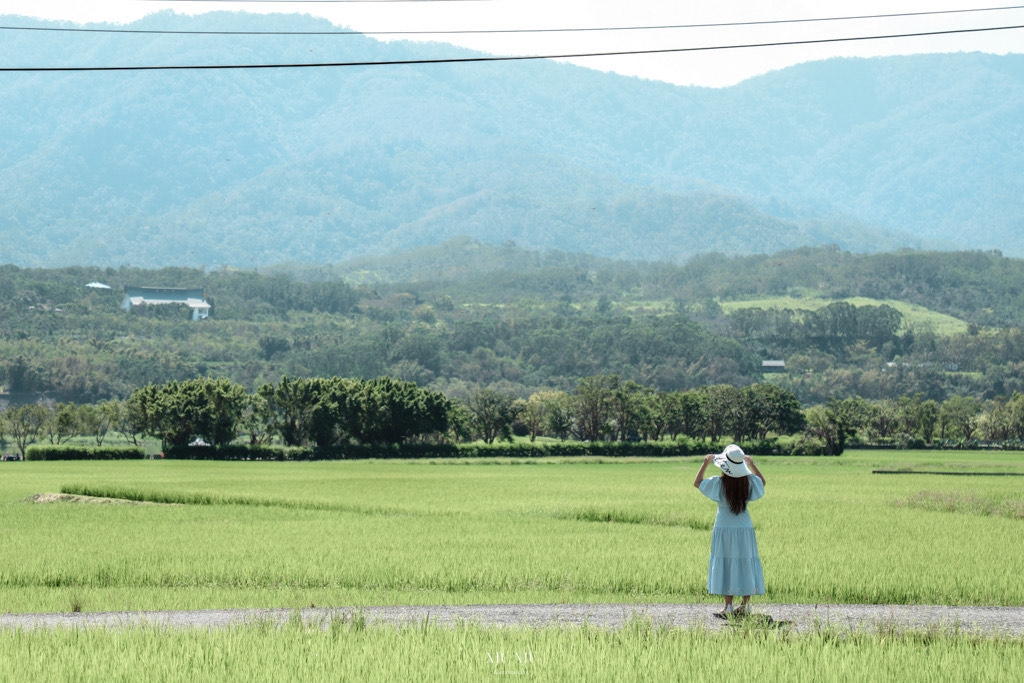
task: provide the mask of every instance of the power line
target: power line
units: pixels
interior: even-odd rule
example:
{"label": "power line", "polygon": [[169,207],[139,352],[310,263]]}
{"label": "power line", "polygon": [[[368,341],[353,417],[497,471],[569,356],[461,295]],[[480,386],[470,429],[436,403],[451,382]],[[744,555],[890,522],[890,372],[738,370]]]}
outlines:
{"label": "power line", "polygon": [[[970,13],[1006,11],[1024,9],[1024,5],[875,14],[809,18],[683,24],[589,27],[504,29],[422,30],[365,31],[349,30],[319,31],[254,31],[198,30],[120,29],[93,28],[0,26],[0,30],[84,33],[188,35],[301,36],[344,35],[453,35],[476,34],[518,34],[639,31],[705,28],[716,28],[835,22],[859,20],[935,16]],[[482,0],[298,0],[325,2],[381,2],[478,1]],[[253,0],[176,0],[203,2],[249,2]],[[261,0],[267,2],[292,1],[288,0]]]}
{"label": "power line", "polygon": [[429,3],[452,2],[491,2],[495,0],[135,0],[141,2],[160,2],[165,4],[169,1],[177,3],[194,2],[200,2],[205,4],[232,3],[261,4],[279,4],[283,5],[292,4],[334,4],[357,3],[371,4],[376,3]]}
{"label": "power line", "polygon": [[344,62],[245,64],[201,65],[170,65],[83,67],[0,67],[0,73],[23,72],[84,72],[119,71],[217,70],[354,67],[498,62],[556,59],[579,59],[583,58],[678,53],[739,49],[806,45],[951,35],[1024,29],[1024,24],[1000,26],[861,36],[753,43],[657,49],[536,55],[489,56],[453,58]]}

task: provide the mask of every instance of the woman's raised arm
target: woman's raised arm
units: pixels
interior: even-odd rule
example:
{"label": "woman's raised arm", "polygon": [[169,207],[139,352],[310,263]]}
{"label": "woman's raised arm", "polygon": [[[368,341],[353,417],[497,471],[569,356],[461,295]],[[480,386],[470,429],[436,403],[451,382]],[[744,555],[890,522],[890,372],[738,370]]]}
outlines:
{"label": "woman's raised arm", "polygon": [[693,486],[698,488],[703,480],[705,471],[708,466],[712,461],[714,457],[714,454],[707,454],[704,458],[699,470],[695,478]]}
{"label": "woman's raised arm", "polygon": [[763,475],[756,466],[749,455],[745,455],[744,459],[747,466],[753,473],[755,475],[761,479],[762,484],[766,483]]}

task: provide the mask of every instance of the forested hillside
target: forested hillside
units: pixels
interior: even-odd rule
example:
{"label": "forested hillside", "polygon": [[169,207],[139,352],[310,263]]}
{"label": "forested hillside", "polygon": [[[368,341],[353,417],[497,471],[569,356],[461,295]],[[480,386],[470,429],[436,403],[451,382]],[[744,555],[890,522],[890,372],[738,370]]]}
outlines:
{"label": "forested hillside", "polygon": [[[64,401],[125,397],[144,385],[204,376],[228,378],[250,390],[283,377],[397,377],[459,399],[485,388],[524,398],[540,390],[572,390],[582,378],[608,374],[665,392],[718,384],[742,386],[767,380],[791,391],[807,406],[849,396],[888,400],[918,394],[939,401],[958,394],[982,399],[1024,391],[1023,261],[985,252],[853,254],[833,248],[804,249],[757,257],[706,256],[686,264],[626,263],[567,253],[542,254],[514,247],[459,240],[430,250],[337,266],[337,272],[301,270],[292,275],[230,270],[102,268],[28,269],[0,267],[0,379],[13,401],[36,400],[41,392]],[[208,320],[191,322],[186,308],[153,307],[129,313],[119,308],[126,285],[203,287],[213,309]],[[904,316],[906,302],[963,321],[953,332],[933,326],[926,315]],[[762,375],[763,360],[785,360],[786,372]],[[780,301],[814,301],[805,307],[770,304],[774,296]],[[99,280],[113,289],[89,289],[84,284]],[[439,274],[422,272],[429,262],[440,268]],[[350,285],[337,279],[342,271],[354,277]],[[398,273],[408,281],[389,281]]]}
{"label": "forested hillside", "polygon": [[[456,236],[622,258],[682,261],[699,253],[751,254],[833,243],[853,252],[966,245],[1024,255],[1021,225],[1024,57],[960,54],[831,61],[798,66],[719,90],[677,87],[547,62],[288,70],[112,73],[4,73],[0,149],[0,262],[46,267],[72,264],[253,267],[288,261],[325,263],[441,242]],[[0,63],[6,66],[119,65],[388,60],[470,54],[447,46],[379,42],[364,36],[186,36],[6,31],[0,44]],[[331,30],[330,24],[306,17],[220,13],[191,18],[161,12],[134,25],[141,29],[226,30]],[[5,25],[31,25],[27,19],[6,16]]]}
{"label": "forested hillside", "polygon": [[[1007,257],[998,251],[938,252],[902,251],[860,255],[832,246],[782,251],[769,255],[729,256],[717,253],[698,256],[681,265],[665,262],[618,261],[579,253],[528,250],[509,242],[493,245],[461,237],[436,246],[349,261],[331,266],[279,265],[267,270],[306,281],[337,279],[391,289],[414,288],[423,296],[446,295],[469,301],[503,302],[525,297],[550,297],[552,293],[586,300],[604,296],[615,299],[624,294],[641,302],[668,299],[690,310],[708,299],[735,301],[774,296],[817,297],[827,299],[862,297],[910,302],[981,326],[1014,327],[1024,324],[1024,260]],[[592,277],[572,277],[571,273],[592,273]]]}

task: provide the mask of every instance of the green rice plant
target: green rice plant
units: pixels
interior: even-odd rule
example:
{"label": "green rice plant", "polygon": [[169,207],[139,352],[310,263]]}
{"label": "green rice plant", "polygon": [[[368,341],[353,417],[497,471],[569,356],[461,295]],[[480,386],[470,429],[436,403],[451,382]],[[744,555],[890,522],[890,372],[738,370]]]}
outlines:
{"label": "green rice plant", "polygon": [[163,628],[18,630],[0,631],[0,678],[7,680],[64,680],[87,681],[128,680],[251,681],[312,680],[409,681],[431,680],[472,681],[509,676],[548,681],[756,680],[818,681],[943,680],[1015,681],[1024,662],[1024,642],[1019,638],[949,633],[941,630],[864,632],[828,628],[807,633],[751,628],[713,632],[702,629],[667,628],[640,618],[617,629],[594,627],[493,628],[464,623],[449,627],[420,623],[396,627],[363,625],[356,621],[313,624],[294,621],[281,626],[257,623],[220,630]]}
{"label": "green rice plant", "polygon": [[[710,531],[717,508],[691,486],[700,458],[649,459],[539,459],[527,468],[503,461],[218,462],[199,461],[31,462],[11,464],[0,471],[0,513],[4,522],[4,553],[0,554],[0,604],[6,612],[65,611],[76,600],[84,610],[154,609],[562,602],[716,602],[705,590]],[[1019,478],[871,474],[872,469],[1020,469],[1024,454],[865,451],[834,458],[766,457],[757,460],[767,479],[766,496],[751,505],[768,591],[771,602],[1023,605],[1024,592],[1016,567],[1024,566],[1023,544],[1004,542],[1020,534]],[[943,514],[915,505],[893,506],[923,490],[1007,503],[1006,514]],[[177,503],[173,505],[91,505],[30,502],[34,494],[58,490],[69,481],[76,492]]]}
{"label": "green rice plant", "polygon": [[268,498],[264,497],[223,495],[186,492],[168,492],[116,487],[93,486],[77,484],[65,484],[60,486],[60,493],[64,494],[140,502],[145,502],[174,505],[230,505],[268,507],[279,507],[297,509],[342,511],[373,515],[401,514],[400,510],[392,508],[356,506],[321,502]]}
{"label": "green rice plant", "polygon": [[644,524],[660,526],[684,526],[695,530],[710,531],[713,525],[713,520],[694,518],[683,519],[672,515],[659,515],[649,511],[614,509],[588,508],[559,512],[553,515],[558,518],[583,521],[632,524]]}

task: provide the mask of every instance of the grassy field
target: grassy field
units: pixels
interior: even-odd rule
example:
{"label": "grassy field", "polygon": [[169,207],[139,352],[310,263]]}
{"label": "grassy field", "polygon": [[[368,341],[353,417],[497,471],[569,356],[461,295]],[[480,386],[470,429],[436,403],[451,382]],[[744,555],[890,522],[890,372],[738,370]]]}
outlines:
{"label": "grassy field", "polygon": [[595,628],[487,628],[465,625],[452,628],[423,625],[371,628],[349,622],[279,628],[257,625],[217,631],[140,628],[121,630],[82,629],[0,632],[0,678],[11,680],[83,681],[140,680],[225,681],[355,680],[362,681],[473,681],[509,677],[556,681],[669,681],[673,680],[774,681],[1017,681],[1024,661],[1024,640],[927,632],[893,633],[854,633],[828,629],[801,635],[781,631],[744,628],[719,634],[702,630],[660,628],[638,619],[619,630]]}
{"label": "grassy field", "polygon": [[[691,487],[697,457],[649,461],[602,460],[241,463],[169,461],[0,463],[0,509],[4,538],[0,564],[0,612],[352,605],[566,602],[685,602],[711,600],[704,588],[714,506]],[[923,474],[878,475],[872,469],[1024,471],[1022,454],[875,452],[851,452],[837,458],[760,458],[768,482],[766,498],[752,505],[770,602],[1024,605],[1024,543],[1008,542],[1024,533],[1022,478]],[[63,489],[163,502],[159,504],[31,503],[31,495]]]}
{"label": "grassy field", "polygon": [[[904,316],[903,329],[910,329],[918,332],[926,330],[940,336],[949,336],[968,332],[968,324],[962,320],[915,304],[894,300],[881,300],[864,297],[850,297],[841,300],[857,306],[876,306],[884,304],[896,309]],[[764,309],[817,310],[826,306],[836,300],[814,297],[772,297],[764,299],[720,302],[722,309],[727,313],[732,313],[737,310],[749,308]]]}

